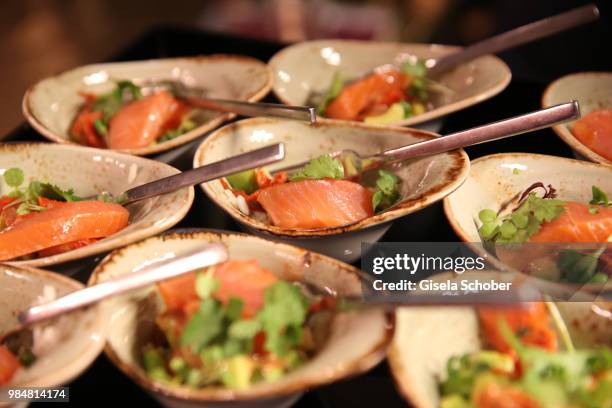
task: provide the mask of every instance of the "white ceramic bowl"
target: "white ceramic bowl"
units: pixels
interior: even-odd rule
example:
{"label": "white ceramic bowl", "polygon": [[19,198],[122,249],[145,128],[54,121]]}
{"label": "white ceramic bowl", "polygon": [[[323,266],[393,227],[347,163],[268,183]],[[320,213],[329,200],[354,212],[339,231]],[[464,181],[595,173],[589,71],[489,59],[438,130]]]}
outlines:
{"label": "white ceramic bowl", "polygon": [[[141,367],[139,350],[146,342],[153,327],[155,312],[163,306],[154,286],[108,300],[111,324],[105,353],[117,367],[168,407],[286,407],[293,403],[306,390],[366,371],[380,362],[384,357],[391,332],[387,314],[379,309],[370,309],[340,313],[334,318],[329,337],[317,354],[302,366],[275,382],[256,384],[245,390],[237,390],[220,387],[210,387],[197,390],[185,387],[174,387],[151,380]],[[361,294],[361,286],[356,269],[332,259],[298,248],[242,234],[193,230],[182,233],[178,232],[155,237],[113,252],[96,268],[90,280],[90,284],[103,281],[113,276],[129,273],[137,268],[171,257],[210,242],[222,242],[228,247],[230,259],[255,259],[263,266],[281,278],[296,281],[304,280],[314,285],[331,288],[341,294]]]}
{"label": "white ceramic bowl", "polygon": [[[214,181],[201,185],[207,196],[241,224],[245,229],[258,235],[300,246],[349,262],[359,259],[361,252],[361,242],[377,242],[388,229],[394,219],[417,211],[441,199],[461,185],[469,170],[469,160],[463,149],[407,162],[396,173],[402,180],[402,199],[390,209],[350,225],[340,227],[311,230],[287,229],[264,223],[244,214],[231,204],[220,181]],[[286,154],[285,160],[269,167],[273,169],[287,166],[341,149],[352,149],[363,155],[371,154],[392,148],[434,138],[435,134],[413,129],[367,125],[354,122],[323,120],[312,126],[301,122],[284,120],[254,118],[235,122],[216,131],[203,141],[194,157],[194,167],[214,162],[231,156],[278,142],[284,142]]]}
{"label": "white ceramic bowl", "polygon": [[[446,372],[446,363],[450,357],[480,350],[482,346],[479,331],[479,325],[476,310],[472,307],[444,306],[442,307],[409,307],[399,308],[396,312],[396,329],[388,355],[389,363],[399,391],[415,408],[438,408],[440,399],[438,383]],[[589,303],[566,303],[557,304],[563,318],[577,347],[612,346],[612,324],[610,320],[594,314]],[[469,271],[470,276],[475,279],[492,279],[501,280],[505,277],[498,272],[486,271]],[[460,278],[444,274],[438,278],[442,280]],[[466,274],[460,279],[466,279]]]}
{"label": "white ceramic bowl", "polygon": [[[43,347],[46,352],[41,352],[34,364],[27,368],[20,368],[12,380],[9,386],[30,387],[54,387],[66,384],[86,370],[101,352],[104,346],[108,321],[104,306],[98,305],[84,310],[69,314],[49,323],[56,331],[56,340]],[[82,284],[74,280],[58,274],[31,268],[22,268],[6,265],[0,265],[0,334],[17,326],[17,313],[33,305],[42,294],[45,286],[54,288],[58,297],[83,288]],[[1,386],[0,394],[4,394]]]}
{"label": "white ceramic bowl", "polygon": [[[268,93],[271,87],[271,73],[263,62],[249,57],[233,55],[213,55],[206,56],[98,64],[79,67],[45,79],[32,86],[25,94],[22,105],[23,112],[29,123],[43,136],[56,143],[73,143],[69,136],[70,126],[83,103],[83,98],[78,94],[82,91],[97,94],[108,92],[114,88],[114,80],[155,80],[170,79],[183,82],[191,86],[209,90],[209,96],[219,98],[250,101],[258,101]],[[198,127],[174,139],[142,148],[124,150],[124,152],[136,155],[148,155],[165,151],[188,142],[213,129],[235,115],[216,112],[207,112],[206,117]]]}
{"label": "white ceramic bowl", "polygon": [[[583,72],[564,76],[551,83],[546,89],[542,97],[542,108],[548,107],[571,100],[578,100],[581,108],[582,117],[594,110],[605,108],[612,108],[612,72]],[[558,125],[553,127],[558,136],[572,148],[578,158],[585,158],[591,161],[604,164],[612,165],[612,161],[601,156],[580,142],[573,134],[571,130],[575,121]]]}
{"label": "white ceramic bowl", "polygon": [[[33,180],[50,182],[64,189],[73,188],[76,194],[82,197],[94,195],[104,191],[117,195],[132,187],[178,173],[177,169],[160,162],[107,150],[89,148],[73,145],[66,145],[43,143],[20,143],[16,144],[0,144],[0,174],[11,167],[18,167],[24,171],[26,179],[24,185]],[[194,196],[194,189],[191,187],[133,204],[129,207],[130,213],[129,225],[124,229],[104,239],[83,247],[56,255],[29,260],[12,262],[17,265],[38,266],[62,263],[109,251],[158,233],[170,228],[180,221],[190,209]],[[0,177],[0,196],[9,190]]]}
{"label": "white ceramic bowl", "polygon": [[[423,60],[437,59],[446,54],[458,51],[460,47],[432,44],[420,44],[327,39],[297,43],[280,51],[268,62],[274,77],[273,93],[285,104],[304,105],[314,93],[322,93],[328,88],[335,73],[340,72],[348,78],[356,78],[379,66],[400,61],[408,56],[415,56]],[[489,55],[461,65],[445,74],[439,80],[455,92],[451,97],[438,97],[433,99],[435,108],[423,114],[399,121],[393,124],[405,126],[424,123],[481,102],[501,92],[511,81],[511,73],[507,65],[497,57]]]}

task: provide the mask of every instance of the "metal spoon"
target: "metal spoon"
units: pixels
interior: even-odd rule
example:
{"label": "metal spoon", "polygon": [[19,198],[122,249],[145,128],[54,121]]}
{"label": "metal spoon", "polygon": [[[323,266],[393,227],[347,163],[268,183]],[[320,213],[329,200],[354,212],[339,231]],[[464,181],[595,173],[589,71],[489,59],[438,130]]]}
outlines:
{"label": "metal spoon", "polygon": [[590,4],[525,25],[468,46],[457,52],[448,55],[441,58],[428,67],[427,76],[434,77],[459,65],[487,54],[495,54],[532,41],[537,40],[598,19],[599,15],[599,10],[594,4]]}
{"label": "metal spoon", "polygon": [[187,100],[190,104],[199,108],[225,112],[229,112],[251,117],[260,116],[267,116],[306,121],[312,124],[316,123],[316,111],[314,107],[298,106],[291,106],[279,104],[256,102],[250,102],[211,98],[206,96],[208,92],[204,89],[189,86],[182,82],[174,80],[148,80],[137,82],[144,94],[156,92],[162,90],[169,90],[175,95]]}
{"label": "metal spoon", "polygon": [[243,171],[264,166],[284,159],[284,146],[281,142],[222,160],[174,175],[153,181],[130,189],[114,197],[110,192],[103,192],[98,195],[85,198],[87,200],[93,200],[98,199],[102,196],[107,200],[115,201],[125,205],[148,198],[172,192],[184,187],[187,187],[206,182]]}
{"label": "metal spoon", "polygon": [[0,337],[0,345],[14,336],[18,336],[23,329],[32,324],[64,314],[114,296],[164,280],[179,276],[189,272],[227,261],[228,255],[226,247],[219,243],[211,243],[168,260],[155,263],[136,272],[130,273],[113,278],[106,281],[69,294],[58,299],[44,304],[32,307],[18,314],[18,326],[10,330]]}
{"label": "metal spoon", "polygon": [[[365,171],[375,169],[387,164],[414,158],[433,155],[473,145],[505,138],[548,127],[578,118],[580,114],[578,102],[572,101],[512,118],[503,120],[486,125],[425,141],[389,150],[376,154],[364,157],[354,150],[346,149],[334,152],[330,154],[333,158],[339,159],[344,165],[346,178],[351,178],[357,176]],[[309,161],[306,161],[295,165],[276,170],[275,173],[282,171],[292,172],[303,167]]]}

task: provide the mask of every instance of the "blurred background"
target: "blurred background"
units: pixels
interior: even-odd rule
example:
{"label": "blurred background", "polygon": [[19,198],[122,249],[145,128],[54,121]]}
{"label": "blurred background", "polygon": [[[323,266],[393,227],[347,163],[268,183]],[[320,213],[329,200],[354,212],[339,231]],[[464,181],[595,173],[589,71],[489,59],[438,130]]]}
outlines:
{"label": "blurred background", "polygon": [[[172,26],[223,32],[275,42],[289,43],[314,38],[347,38],[412,42],[433,42],[464,45],[512,28],[590,2],[573,0],[270,0],[183,0],[165,1],[143,0],[24,0],[0,2],[0,74],[3,96],[0,100],[0,136],[7,133],[22,121],[20,102],[27,87],[42,78],[82,64],[103,61],[129,45],[155,27]],[[597,2],[604,18],[599,22],[501,55],[511,66],[514,77],[546,81],[577,69],[610,70],[610,39],[609,0]]]}

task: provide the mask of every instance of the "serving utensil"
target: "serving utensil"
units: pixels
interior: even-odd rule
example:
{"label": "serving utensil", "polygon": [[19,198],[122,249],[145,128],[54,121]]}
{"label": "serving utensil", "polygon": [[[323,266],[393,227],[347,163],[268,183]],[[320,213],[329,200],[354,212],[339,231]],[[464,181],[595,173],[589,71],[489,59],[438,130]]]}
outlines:
{"label": "serving utensil", "polygon": [[[389,150],[373,155],[363,157],[356,150],[346,149],[331,153],[330,156],[339,160],[343,163],[345,170],[345,178],[352,178],[364,172],[378,168],[391,163],[425,156],[429,156],[473,145],[510,137],[548,127],[578,118],[580,114],[579,106],[577,101],[573,101],[485,125],[429,140]],[[276,170],[274,172],[286,171],[291,173],[304,167],[309,161],[305,161],[295,165]]]}
{"label": "serving utensil", "polygon": [[261,116],[269,116],[289,119],[306,121],[312,124],[316,123],[316,111],[314,107],[298,106],[292,106],[270,103],[237,101],[224,99],[212,98],[207,96],[208,90],[190,86],[180,81],[164,79],[165,80],[149,80],[137,82],[144,94],[153,93],[162,90],[169,90],[175,95],[187,100],[190,104],[199,108],[218,111],[236,113],[240,115],[252,117]]}
{"label": "serving utensil", "polygon": [[495,54],[515,47],[530,42],[597,20],[599,16],[599,10],[594,4],[590,4],[527,24],[468,46],[457,52],[441,58],[426,65],[428,69],[427,76],[434,77],[459,65],[487,54]]}
{"label": "serving utensil", "polygon": [[126,205],[148,198],[176,191],[180,189],[213,180],[243,171],[264,166],[284,159],[284,146],[281,142],[209,164],[174,175],[156,180],[130,189],[116,196],[108,192],[103,192],[99,195],[87,197],[86,199],[98,199],[102,197],[106,200],[114,201]]}
{"label": "serving utensil", "polygon": [[221,243],[211,243],[178,256],[149,265],[135,272],[118,276],[107,281],[74,292],[50,302],[32,307],[17,314],[19,324],[0,337],[0,344],[5,343],[15,336],[19,336],[21,331],[32,324],[53,318],[58,316],[90,305],[105,299],[164,280],[172,278],[203,268],[224,262],[228,259],[227,248]]}

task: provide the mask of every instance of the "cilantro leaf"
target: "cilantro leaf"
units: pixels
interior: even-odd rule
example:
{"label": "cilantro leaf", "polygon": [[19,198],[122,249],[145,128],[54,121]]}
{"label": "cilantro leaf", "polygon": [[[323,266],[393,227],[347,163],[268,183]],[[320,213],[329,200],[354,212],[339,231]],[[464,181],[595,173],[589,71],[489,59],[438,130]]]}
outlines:
{"label": "cilantro leaf", "polygon": [[20,186],[24,181],[24,171],[19,168],[9,168],[4,172],[3,177],[7,185],[11,187],[16,188]]}
{"label": "cilantro leaf", "polygon": [[592,253],[583,253],[573,250],[564,250],[560,252],[557,261],[557,266],[561,274],[562,280],[573,283],[586,283],[590,281],[597,272],[599,259],[605,248],[604,248]]}
{"label": "cilantro leaf", "polygon": [[381,211],[390,207],[399,199],[400,194],[398,190],[400,179],[396,175],[389,171],[382,169],[378,170],[378,177],[376,184],[377,189],[372,198],[372,203],[374,212]]}
{"label": "cilantro leaf", "polygon": [[308,302],[298,287],[289,283],[284,281],[280,281],[271,286],[266,289],[264,299],[264,305],[258,314],[258,318],[266,335],[265,347],[267,351],[280,356],[287,354],[293,346],[297,345],[301,337],[301,328],[306,318],[308,309]]}
{"label": "cilantro leaf", "polygon": [[[140,88],[130,81],[123,80],[116,83],[116,88],[111,92],[97,97],[92,108],[95,111],[101,111],[103,114],[103,123],[106,125],[112,116],[116,114],[119,109],[126,103],[131,100],[139,99],[142,95]],[[100,131],[97,127],[96,131]]]}
{"label": "cilantro leaf", "polygon": [[182,346],[187,346],[196,352],[200,352],[205,347],[211,343],[215,338],[223,333],[223,324],[224,314],[220,302],[216,300],[209,298],[202,301],[199,309],[193,316],[187,324],[182,333],[180,341]]}
{"label": "cilantro leaf", "polygon": [[423,60],[417,60],[416,62],[408,61],[404,62],[401,67],[401,71],[406,74],[414,78],[420,78],[425,77],[427,72],[427,68]]}
{"label": "cilantro leaf", "polygon": [[328,106],[341,92],[344,86],[344,80],[340,72],[336,72],[332,78],[330,85],[325,93],[322,98],[321,102],[317,105],[316,112],[319,115],[323,115],[325,112]]}
{"label": "cilantro leaf", "polygon": [[328,154],[320,156],[311,160],[300,170],[294,173],[290,174],[289,179],[292,181],[299,181],[307,179],[321,179],[325,178],[340,179],[344,178],[344,169],[342,163],[338,160],[333,158]]}
{"label": "cilantro leaf", "polygon": [[608,206],[612,205],[612,202],[608,199],[607,194],[600,189],[596,186],[592,185],[592,199],[589,203],[593,205],[603,205]]}

